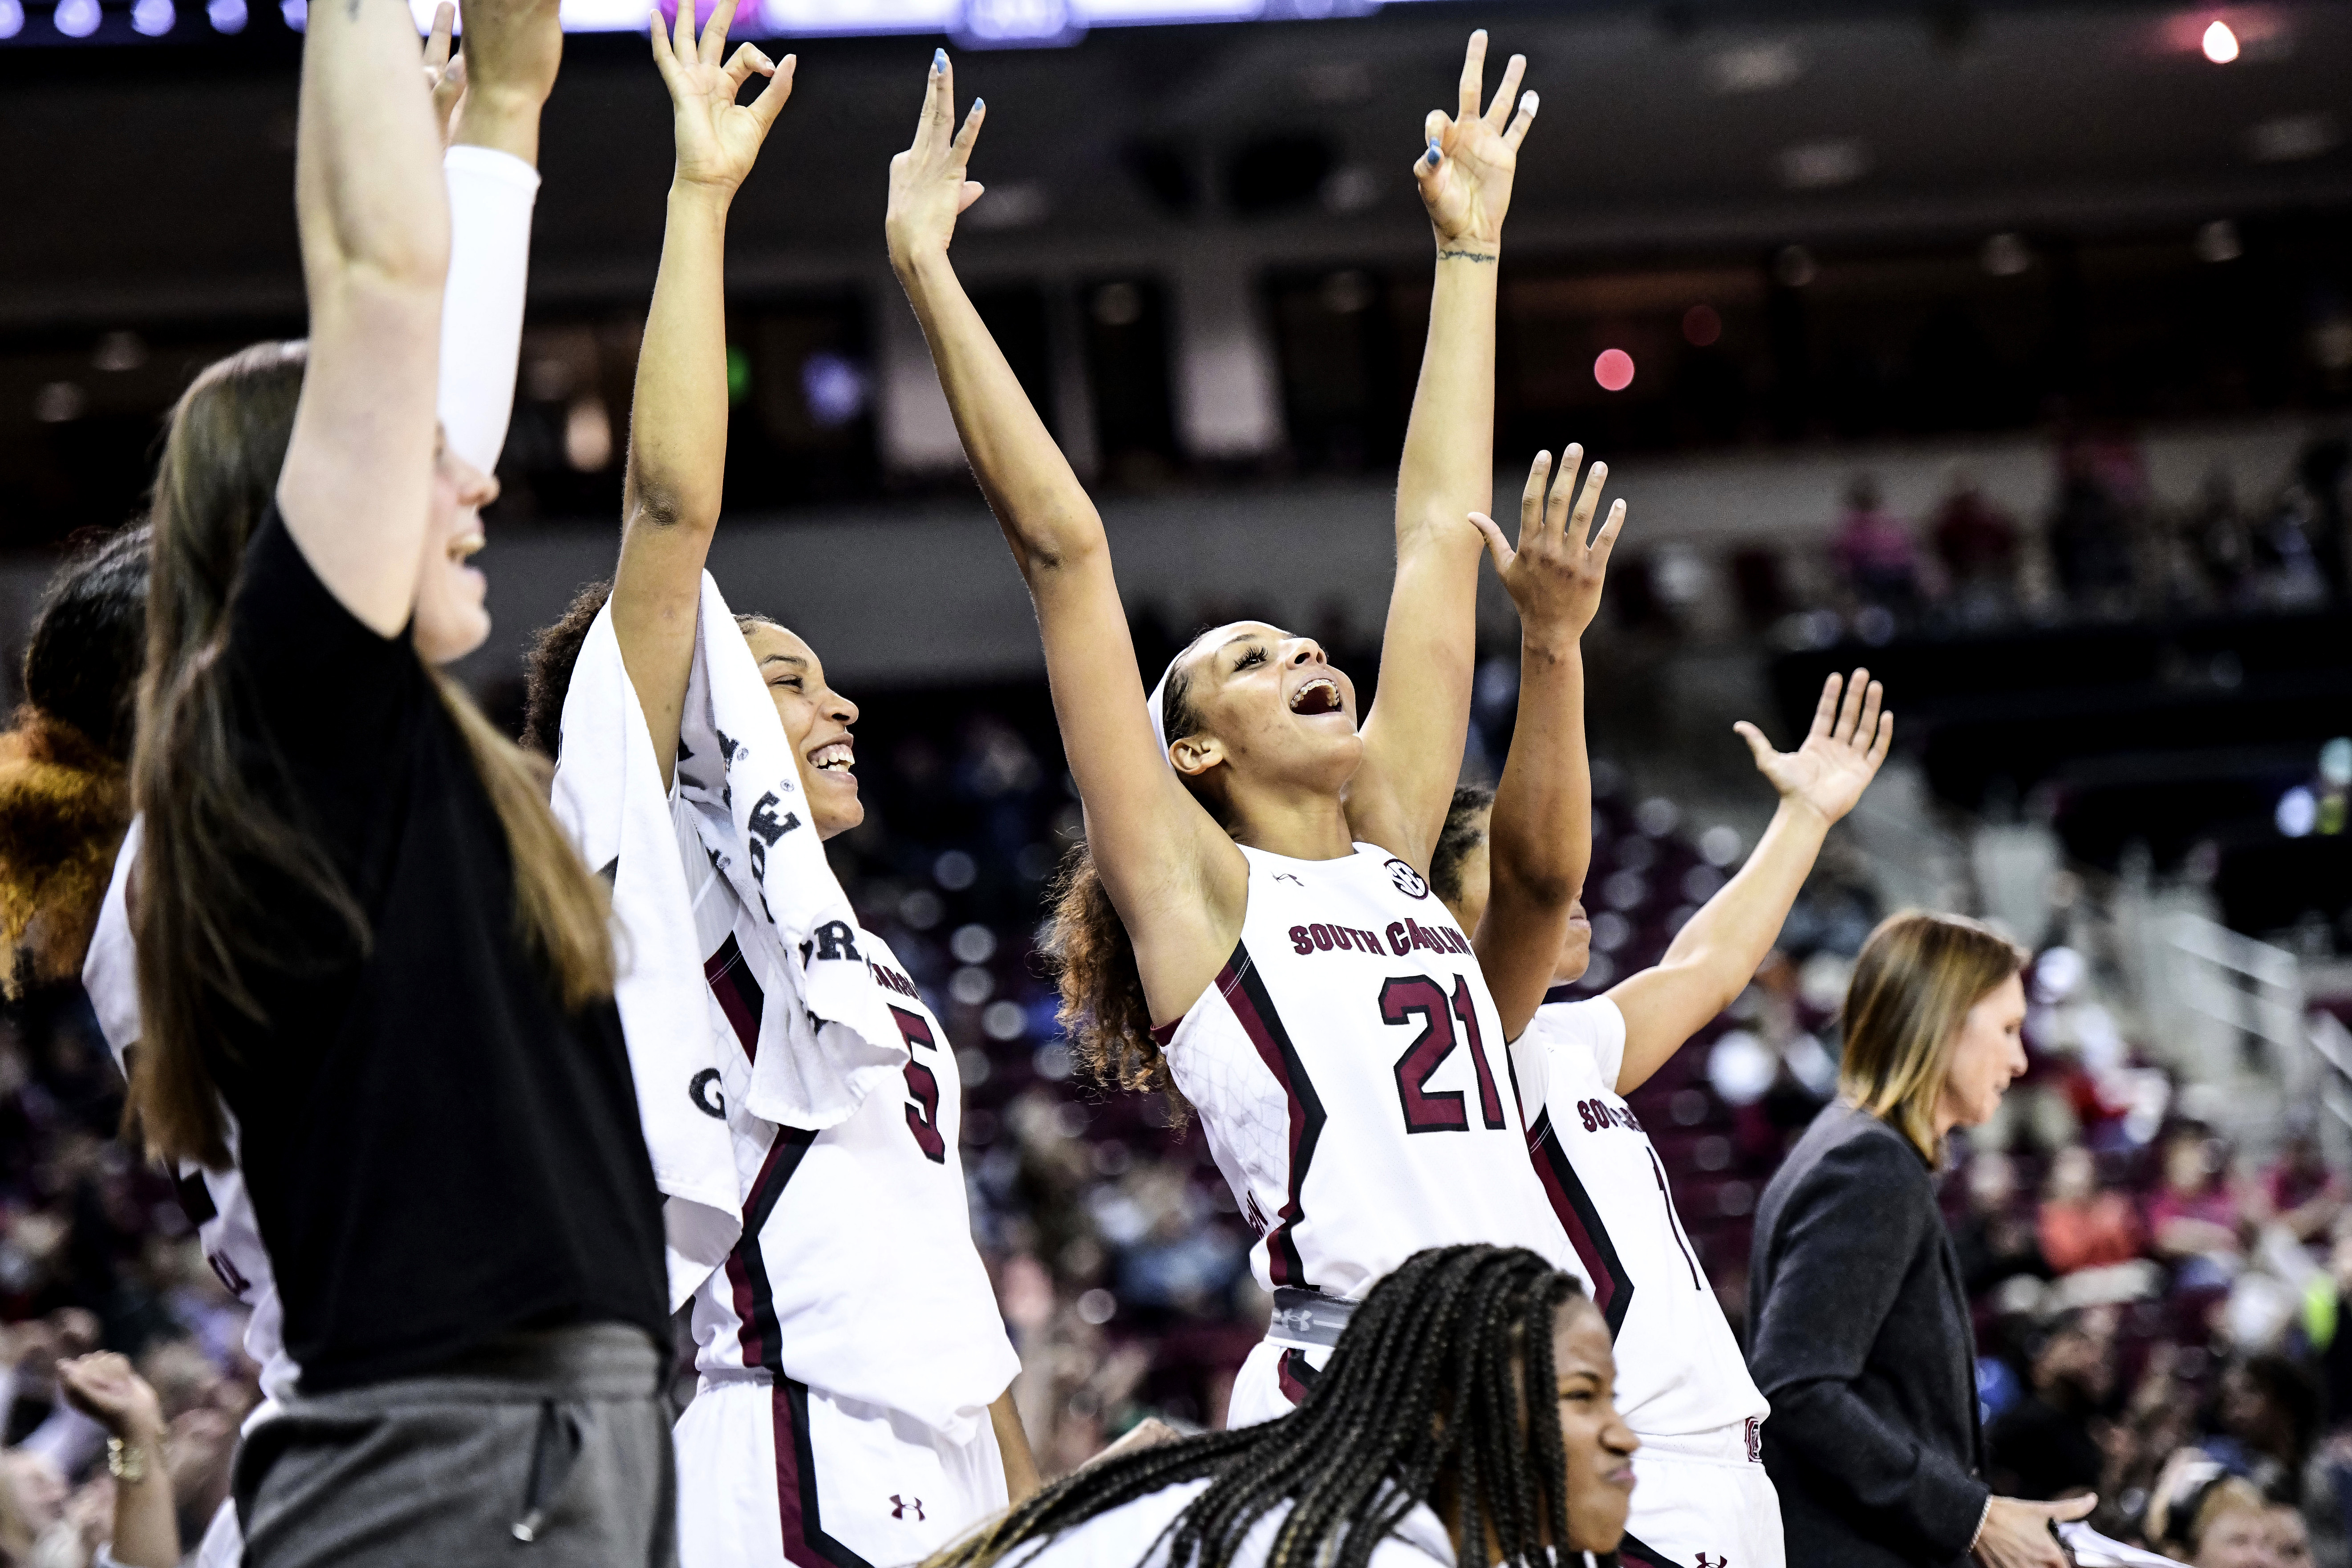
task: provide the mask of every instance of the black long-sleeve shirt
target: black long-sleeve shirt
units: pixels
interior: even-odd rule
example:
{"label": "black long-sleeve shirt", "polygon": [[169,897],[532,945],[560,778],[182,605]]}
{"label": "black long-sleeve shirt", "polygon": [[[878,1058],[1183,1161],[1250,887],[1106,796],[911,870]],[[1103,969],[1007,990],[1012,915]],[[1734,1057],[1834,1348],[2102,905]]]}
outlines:
{"label": "black long-sleeve shirt", "polygon": [[1822,1111],[1769,1185],[1759,1206],[1752,1247],[1750,1370],[1773,1408],[1763,1432],[1763,1459],[1780,1498],[1789,1562],[1811,1568],[1939,1568],[1964,1563],[1988,1500],[1974,1379],[1974,1346],[1967,1297],[1926,1162],[1902,1134],[1877,1118],[1842,1103]]}

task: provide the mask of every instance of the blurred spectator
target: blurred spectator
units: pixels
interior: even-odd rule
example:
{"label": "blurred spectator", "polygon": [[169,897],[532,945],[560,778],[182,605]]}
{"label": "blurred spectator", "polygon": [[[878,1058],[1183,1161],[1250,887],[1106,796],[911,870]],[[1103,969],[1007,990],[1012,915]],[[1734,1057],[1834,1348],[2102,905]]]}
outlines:
{"label": "blurred spectator", "polygon": [[2224,1180],[2220,1142],[2200,1128],[2176,1128],[2161,1150],[2161,1186],[2146,1204],[2146,1225],[2155,1254],[2176,1264],[2178,1285],[2189,1290],[2225,1288],[2242,1259],[2240,1207]]}
{"label": "blurred spectator", "polygon": [[2015,1169],[2006,1154],[1990,1151],[1975,1155],[1968,1163],[1967,1207],[1950,1228],[1965,1286],[1972,1297],[2020,1274],[2045,1279],[2051,1274],[2032,1225],[2017,1209]]}
{"label": "blurred spectator", "polygon": [[2199,1447],[2233,1473],[2245,1477],[2273,1500],[2299,1503],[2319,1425],[2320,1394],[2316,1381],[2300,1365],[2282,1354],[2258,1354],[2231,1364],[2223,1374],[2215,1408],[2217,1431],[2208,1435]]}
{"label": "blurred spectator", "polygon": [[2062,1276],[2084,1269],[2126,1262],[2140,1256],[2143,1234],[2132,1205],[2123,1194],[2100,1189],[2095,1161],[2088,1150],[2076,1144],[2060,1151],[2053,1161],[2045,1197],[2040,1208],[2037,1228],[2043,1256],[2053,1272]]}
{"label": "blurred spectator", "polygon": [[2186,528],[2187,541],[2211,595],[2222,605],[2234,607],[2244,603],[2253,568],[2252,541],[2236,500],[2232,479],[2227,469],[2217,466],[2206,475],[2199,500],[2189,512]]}
{"label": "blurred spectator", "polygon": [[2270,1506],[2258,1489],[2197,1449],[2181,1449],[2166,1466],[2149,1506],[2147,1531],[2151,1547],[2190,1563],[2192,1568],[2269,1568]]}
{"label": "blurred spectator", "polygon": [[1996,1420],[1988,1434],[1992,1485],[2005,1494],[2042,1500],[2102,1489],[2108,1460],[2095,1428],[2114,1389],[2116,1315],[2112,1309],[2091,1309],[2067,1313],[2033,1333],[2027,1348],[2029,1376],[2026,1394]]}
{"label": "blurred spectator", "polygon": [[1905,615],[1916,607],[1919,597],[1918,566],[1913,541],[1900,519],[1885,508],[1876,479],[1865,474],[1853,479],[1847,492],[1846,509],[1832,541],[1832,554],[1849,589],[1860,603]]}
{"label": "blurred spectator", "polygon": [[2147,501],[2144,466],[2136,446],[2125,439],[2072,434],[2062,439],[2059,449],[2060,489],[2049,530],[2050,551],[2062,590],[2076,608],[2106,617],[2130,612],[2135,577],[2134,531]]}
{"label": "blurred spectator", "polygon": [[2294,1119],[2277,1155],[2263,1168],[2247,1194],[2248,1220],[2256,1225],[2281,1225],[2299,1242],[2310,1243],[2329,1231],[2345,1209],[2346,1185],[2342,1177],[2325,1164],[2315,1129],[2307,1114]]}
{"label": "blurred spectator", "polygon": [[2000,617],[2013,605],[2017,588],[2019,531],[2014,519],[1987,500],[1971,475],[1957,474],[1931,527],[1935,550],[1947,574],[1963,621],[1975,626]]}
{"label": "blurred spectator", "polygon": [[2269,1568],[2314,1568],[2315,1560],[2313,1534],[2303,1513],[2285,1504],[2274,1504],[2267,1510]]}

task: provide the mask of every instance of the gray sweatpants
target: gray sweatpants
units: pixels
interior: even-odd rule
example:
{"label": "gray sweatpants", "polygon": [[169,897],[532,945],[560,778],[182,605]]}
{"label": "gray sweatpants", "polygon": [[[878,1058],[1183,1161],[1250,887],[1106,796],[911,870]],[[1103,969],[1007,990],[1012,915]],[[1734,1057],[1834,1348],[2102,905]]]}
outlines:
{"label": "gray sweatpants", "polygon": [[235,1472],[236,1501],[246,1536],[245,1568],[676,1568],[675,1478],[662,1358],[643,1331],[609,1323],[513,1335],[436,1374],[293,1400],[246,1436]]}

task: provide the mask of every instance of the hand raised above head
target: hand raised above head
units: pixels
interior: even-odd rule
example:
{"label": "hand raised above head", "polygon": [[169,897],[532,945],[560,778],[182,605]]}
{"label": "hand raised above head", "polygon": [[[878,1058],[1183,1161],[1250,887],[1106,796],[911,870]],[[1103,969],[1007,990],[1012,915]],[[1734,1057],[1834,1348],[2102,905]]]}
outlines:
{"label": "hand raised above head", "polygon": [[424,46],[424,72],[432,95],[433,109],[445,145],[448,142],[453,115],[462,99],[465,86],[465,67],[462,54],[453,56],[452,47],[456,9],[449,0],[440,0]]}
{"label": "hand raised above head", "polygon": [[[765,138],[791,93],[797,60],[792,54],[774,63],[757,47],[745,42],[726,60],[727,33],[736,8],[735,0],[720,0],[697,38],[694,0],[681,0],[674,28],[666,30],[658,9],[650,19],[654,58],[673,100],[677,184],[731,194],[750,173]],[[748,105],[736,102],[738,91],[753,74],[770,78],[767,85]]]}
{"label": "hand raised above head", "polygon": [[985,102],[975,99],[960,129],[954,123],[953,68],[943,48],[935,52],[921,114],[913,144],[892,159],[886,234],[893,264],[903,267],[920,255],[944,252],[951,242],[957,218],[983,193],[983,185],[966,178],[970,158],[985,115]]}
{"label": "hand raised above head", "polygon": [[479,104],[494,100],[499,110],[535,112],[552,92],[562,59],[563,43],[559,0],[466,0],[463,9],[462,47],[465,81],[469,95]]}
{"label": "hand raised above head", "polygon": [[1594,462],[1570,510],[1583,448],[1572,443],[1566,449],[1555,478],[1549,451],[1537,454],[1523,495],[1517,548],[1506,542],[1498,526],[1482,512],[1469,515],[1485,538],[1500,576],[1530,635],[1579,637],[1594,617],[1602,590],[1606,566],[1625,517],[1626,502],[1615,500],[1597,536],[1591,529],[1608,473],[1606,463]]}
{"label": "hand raised above head", "polygon": [[1480,106],[1487,36],[1482,28],[1471,36],[1460,80],[1457,113],[1431,110],[1424,122],[1424,151],[1415,159],[1414,174],[1442,251],[1460,247],[1484,251],[1498,246],[1515,175],[1517,153],[1538,110],[1538,96],[1531,90],[1518,99],[1516,117],[1512,113],[1513,100],[1526,68],[1525,56],[1512,55],[1495,96],[1483,110]]}
{"label": "hand raised above head", "polygon": [[1811,806],[1832,824],[1850,812],[1884,762],[1890,747],[1894,719],[1891,711],[1882,712],[1883,687],[1857,668],[1849,685],[1834,673],[1827,679],[1810,732],[1795,752],[1777,752],[1756,726],[1743,720],[1733,727],[1748,742],[1758,767],[1785,799]]}

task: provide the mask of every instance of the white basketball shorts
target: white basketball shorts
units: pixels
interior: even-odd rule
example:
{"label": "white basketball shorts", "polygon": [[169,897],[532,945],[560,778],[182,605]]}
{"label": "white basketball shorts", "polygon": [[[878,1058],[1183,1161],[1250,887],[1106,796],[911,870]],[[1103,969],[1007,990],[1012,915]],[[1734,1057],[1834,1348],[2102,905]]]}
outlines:
{"label": "white basketball shorts", "polygon": [[1626,1532],[1618,1555],[1625,1568],[1786,1568],[1784,1542],[1777,1494],[1760,1460],[1753,1434],[1744,1427],[1694,1436],[1644,1437],[1633,1462],[1636,1480]]}
{"label": "white basketball shorts", "polygon": [[971,1441],[950,1445],[930,1429],[883,1407],[840,1399],[794,1382],[705,1381],[673,1431],[677,1466],[679,1568],[900,1568],[928,1556],[1008,1503],[1002,1458],[991,1424],[983,1417]]}

